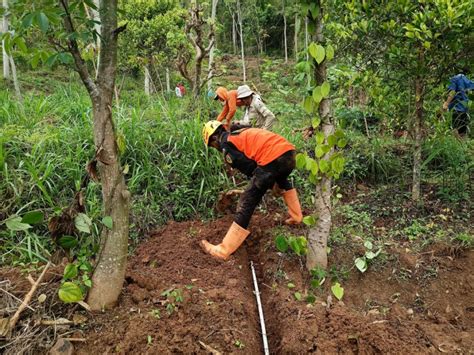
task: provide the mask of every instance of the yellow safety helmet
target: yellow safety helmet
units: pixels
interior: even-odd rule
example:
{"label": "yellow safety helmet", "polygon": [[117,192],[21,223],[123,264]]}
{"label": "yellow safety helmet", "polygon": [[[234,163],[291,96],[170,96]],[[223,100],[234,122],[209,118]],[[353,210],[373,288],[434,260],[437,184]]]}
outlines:
{"label": "yellow safety helmet", "polygon": [[209,139],[222,124],[221,122],[216,120],[214,120],[207,122],[204,126],[202,132],[203,138],[206,145],[207,146],[209,142]]}

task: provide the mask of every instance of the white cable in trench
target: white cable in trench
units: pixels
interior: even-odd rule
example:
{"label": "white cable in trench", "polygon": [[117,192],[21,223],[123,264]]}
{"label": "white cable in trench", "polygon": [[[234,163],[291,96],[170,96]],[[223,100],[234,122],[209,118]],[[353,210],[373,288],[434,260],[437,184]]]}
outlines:
{"label": "white cable in trench", "polygon": [[261,304],[260,294],[255,271],[252,260],[250,263],[252,274],[254,285],[254,292],[256,297],[258,310],[259,314],[261,328],[262,334],[264,353],[265,355],[269,355],[269,350],[266,331],[265,323],[262,305]]}

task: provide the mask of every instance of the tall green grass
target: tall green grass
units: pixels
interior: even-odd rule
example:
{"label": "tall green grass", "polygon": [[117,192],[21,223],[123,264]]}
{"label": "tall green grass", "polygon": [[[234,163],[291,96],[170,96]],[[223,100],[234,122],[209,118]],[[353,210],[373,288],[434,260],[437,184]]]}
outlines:
{"label": "tall green grass", "polygon": [[[219,153],[205,149],[201,135],[202,123],[210,119],[211,106],[205,100],[197,106],[192,100],[164,99],[160,97],[149,98],[132,92],[122,97],[119,106],[114,108],[114,117],[119,133],[125,137],[126,145],[121,161],[124,166],[128,166],[127,182],[132,195],[132,236],[139,237],[150,227],[164,223],[169,219],[208,218],[214,215],[213,206],[220,190],[232,187],[232,181],[226,176]],[[85,166],[95,153],[92,136],[90,100],[80,85],[66,84],[57,87],[51,95],[31,94],[25,96],[24,105],[20,106],[8,91],[0,91],[0,193],[2,197],[0,212],[0,222],[27,206],[28,210],[39,209],[51,216],[70,204],[85,172]],[[91,217],[99,217],[101,208],[100,186],[91,182],[86,190],[87,212]],[[17,243],[26,244],[25,233],[8,234],[5,229],[1,232],[3,261],[14,256],[8,248]],[[37,250],[39,257],[35,260],[41,260],[49,242],[43,241],[45,247]],[[46,224],[34,232],[47,236]],[[24,254],[20,249],[16,248],[19,256]],[[33,257],[30,251],[27,258]]]}

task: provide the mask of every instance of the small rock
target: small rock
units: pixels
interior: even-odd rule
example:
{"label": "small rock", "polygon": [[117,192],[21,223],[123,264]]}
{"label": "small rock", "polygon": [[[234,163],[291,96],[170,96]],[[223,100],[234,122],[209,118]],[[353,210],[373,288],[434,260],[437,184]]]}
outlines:
{"label": "small rock", "polygon": [[52,355],[72,355],[74,352],[74,348],[71,342],[62,338],[59,338],[54,346],[50,349],[49,354]]}
{"label": "small rock", "polygon": [[414,314],[413,308],[412,310],[411,308],[407,310],[407,314],[412,315]]}

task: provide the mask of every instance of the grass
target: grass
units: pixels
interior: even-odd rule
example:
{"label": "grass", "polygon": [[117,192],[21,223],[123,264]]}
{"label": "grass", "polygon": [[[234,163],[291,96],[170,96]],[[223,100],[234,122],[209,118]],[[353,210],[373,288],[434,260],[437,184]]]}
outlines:
{"label": "grass", "polygon": [[[30,89],[24,93],[24,105],[17,102],[11,89],[0,83],[0,194],[2,198],[0,209],[0,263],[13,261],[23,263],[47,259],[54,249],[45,222],[26,232],[7,232],[1,222],[14,214],[38,209],[44,212],[47,220],[70,204],[85,173],[85,166],[94,154],[91,110],[89,97],[75,75],[62,72],[52,73],[48,72],[22,73],[22,87]],[[132,194],[131,229],[132,241],[136,242],[152,227],[165,223],[170,219],[179,221],[194,218],[214,218],[215,214],[213,207],[219,192],[232,187],[233,183],[226,174],[219,153],[204,147],[201,136],[202,123],[215,117],[220,107],[205,97],[196,102],[188,97],[183,100],[160,95],[146,97],[134,79],[126,78],[119,105],[113,107],[118,135],[124,139],[125,147],[121,159],[122,164],[127,171],[126,180]],[[369,139],[359,132],[348,130],[347,166],[339,185],[344,186],[359,181],[407,184],[411,175],[410,148],[407,143],[384,136],[375,136]],[[465,187],[472,172],[472,141],[459,142],[450,136],[440,137],[429,138],[424,147],[424,175],[437,180],[446,195],[455,190],[464,197],[470,193]],[[280,121],[275,130],[291,140],[299,150],[315,148],[313,142],[303,140],[300,132],[294,130],[307,125],[309,120],[303,113],[294,90],[273,74],[275,90],[264,97]],[[314,205],[314,188],[304,172],[295,171],[292,176],[303,206]],[[94,220],[100,220],[101,208],[100,186],[91,182],[85,192],[87,214]],[[349,230],[353,232],[359,228],[354,222],[363,219],[367,228],[370,216],[363,211],[345,209],[349,226],[339,232],[342,241]],[[269,73],[275,68],[263,67]],[[367,229],[356,233],[371,233]]]}

